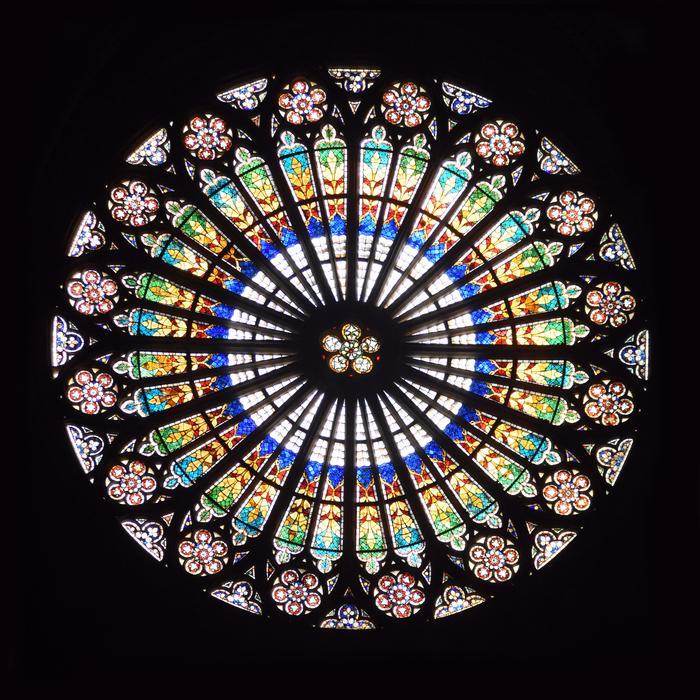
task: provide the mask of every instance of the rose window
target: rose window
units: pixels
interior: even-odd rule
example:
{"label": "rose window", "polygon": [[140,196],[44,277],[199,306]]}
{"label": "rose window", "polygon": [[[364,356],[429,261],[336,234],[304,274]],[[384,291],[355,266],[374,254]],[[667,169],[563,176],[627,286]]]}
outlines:
{"label": "rose window", "polygon": [[585,152],[569,153],[559,142],[468,81],[420,73],[405,75],[369,65],[277,68],[220,86],[214,94],[191,95],[144,139],[126,146],[109,177],[90,192],[76,192],[75,226],[68,234],[65,260],[56,262],[57,305],[50,326],[52,379],[71,446],[91,486],[137,545],[199,596],[203,587],[224,615],[266,616],[316,628],[355,631],[416,624],[499,605],[499,596],[559,558],[575,556],[575,541],[629,468],[645,399],[650,353],[647,311],[633,253],[634,232],[586,173]]}

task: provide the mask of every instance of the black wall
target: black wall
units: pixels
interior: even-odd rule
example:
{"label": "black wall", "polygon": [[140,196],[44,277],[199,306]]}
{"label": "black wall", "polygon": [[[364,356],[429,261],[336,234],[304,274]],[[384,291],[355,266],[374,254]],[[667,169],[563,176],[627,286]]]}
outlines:
{"label": "black wall", "polygon": [[[547,133],[560,135],[560,145],[608,191],[646,281],[650,315],[655,308],[653,240],[659,215],[652,197],[658,160],[648,146],[665,106],[649,85],[661,85],[654,17],[637,11],[613,11],[587,6],[492,5],[489,11],[462,5],[408,4],[368,7],[353,5],[325,13],[235,9],[233,4],[188,4],[170,12],[182,21],[143,20],[134,5],[89,21],[73,12],[15,28],[18,49],[7,67],[18,80],[16,130],[5,132],[18,154],[15,183],[30,215],[20,227],[20,247],[28,259],[18,267],[16,285],[35,307],[31,324],[22,310],[18,322],[33,377],[20,395],[27,400],[30,458],[18,455],[19,484],[12,499],[23,529],[5,522],[5,559],[16,545],[17,596],[10,600],[13,625],[9,663],[13,672],[36,679],[96,677],[119,686],[127,676],[209,677],[203,686],[214,690],[218,673],[231,693],[236,691],[234,677],[251,678],[253,668],[267,665],[270,682],[277,676],[273,664],[298,669],[291,675],[313,685],[313,669],[343,668],[340,678],[356,679],[384,668],[397,674],[426,676],[419,659],[428,654],[427,666],[451,664],[455,682],[492,661],[507,675],[527,662],[542,672],[551,664],[572,664],[573,676],[661,658],[669,623],[662,598],[668,582],[657,558],[665,536],[658,517],[659,493],[664,483],[656,434],[658,381],[653,379],[644,433],[612,496],[603,505],[598,519],[563,557],[509,596],[411,635],[397,629],[375,634],[325,634],[291,625],[278,626],[238,614],[203,594],[194,597],[144,554],[102,510],[72,456],[54,408],[48,370],[48,300],[57,281],[50,275],[80,201],[106,178],[132,137],[194,92],[241,68],[303,60],[341,62],[363,59],[383,63],[428,66],[439,76],[446,69],[526,114]],[[666,349],[652,335],[652,360],[660,361]],[[35,282],[29,285],[22,265],[28,265]]]}

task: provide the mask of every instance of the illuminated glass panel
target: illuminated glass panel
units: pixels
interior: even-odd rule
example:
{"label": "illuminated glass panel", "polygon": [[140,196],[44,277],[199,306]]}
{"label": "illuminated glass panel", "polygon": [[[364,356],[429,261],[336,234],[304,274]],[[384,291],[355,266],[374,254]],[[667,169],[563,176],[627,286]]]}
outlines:
{"label": "illuminated glass panel", "polygon": [[81,470],[141,548],[179,577],[194,578],[215,598],[244,613],[293,619],[324,629],[362,630],[448,617],[475,608],[546,565],[571,544],[630,462],[653,346],[632,250],[635,234],[611,214],[604,197],[582,178],[583,159],[501,109],[497,100],[436,76],[400,76],[374,66],[325,66],[302,76],[284,67],[274,74],[257,73],[195,100],[199,110],[153,129],[123,151],[123,168],[99,184],[66,239],[66,265],[56,282],[60,296],[50,322],[50,370],[65,411],[65,430]]}

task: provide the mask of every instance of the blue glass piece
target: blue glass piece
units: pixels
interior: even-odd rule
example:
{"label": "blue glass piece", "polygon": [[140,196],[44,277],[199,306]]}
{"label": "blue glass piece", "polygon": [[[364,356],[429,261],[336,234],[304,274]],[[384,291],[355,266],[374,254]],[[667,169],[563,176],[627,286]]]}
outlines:
{"label": "blue glass piece", "polygon": [[371,479],[371,469],[367,466],[362,467],[357,467],[356,471],[357,475],[357,479],[360,484],[365,487],[369,486]]}

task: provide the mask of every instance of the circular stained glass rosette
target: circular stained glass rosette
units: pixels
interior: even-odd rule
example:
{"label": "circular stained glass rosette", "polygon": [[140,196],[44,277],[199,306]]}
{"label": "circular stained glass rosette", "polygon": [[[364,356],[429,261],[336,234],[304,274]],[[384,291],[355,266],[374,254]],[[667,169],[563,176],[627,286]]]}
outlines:
{"label": "circular stained glass rosette", "polygon": [[362,630],[465,613],[547,565],[573,541],[615,484],[633,445],[648,369],[649,341],[634,259],[620,221],[569,156],[524,119],[466,87],[415,74],[409,81],[376,68],[330,68],[303,75],[258,76],[196,102],[199,112],[182,111],[124,154],[124,166],[95,187],[95,200],[76,222],[60,277],[63,299],[51,324],[53,374],[71,445],[88,479],[134,541],[177,575],[238,610],[324,628]]}

